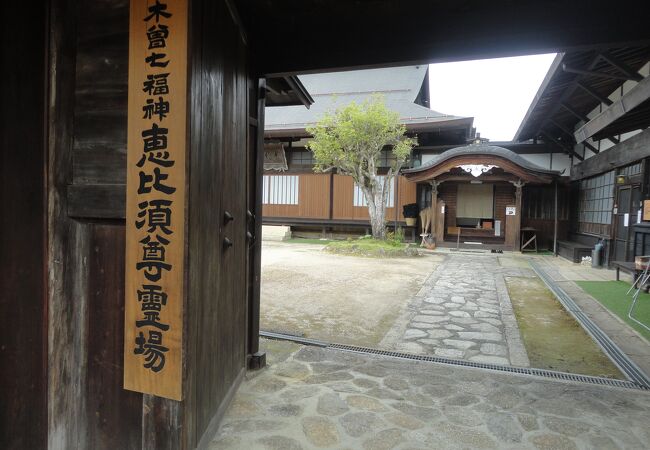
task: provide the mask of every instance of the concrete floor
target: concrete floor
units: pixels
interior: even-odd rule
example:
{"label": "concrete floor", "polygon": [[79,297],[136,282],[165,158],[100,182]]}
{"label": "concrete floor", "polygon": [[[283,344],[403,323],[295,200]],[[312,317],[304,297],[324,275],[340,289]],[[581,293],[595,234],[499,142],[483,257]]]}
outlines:
{"label": "concrete floor", "polygon": [[262,340],[262,345],[268,353],[268,367],[258,372],[250,372],[227,412],[218,435],[210,445],[210,449],[310,449],[321,448],[344,449],[544,449],[641,449],[650,446],[650,393],[460,367],[348,353],[335,350],[301,346],[286,342]]}

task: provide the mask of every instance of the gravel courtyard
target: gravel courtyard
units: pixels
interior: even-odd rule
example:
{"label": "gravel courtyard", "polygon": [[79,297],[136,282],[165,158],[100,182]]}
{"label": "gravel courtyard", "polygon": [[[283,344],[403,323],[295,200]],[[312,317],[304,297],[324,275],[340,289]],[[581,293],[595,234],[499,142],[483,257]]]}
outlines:
{"label": "gravel courtyard", "polygon": [[323,252],[321,245],[267,241],[263,243],[262,259],[261,312],[261,329],[300,335],[311,338],[363,346],[377,346],[394,324],[396,319],[405,312],[411,298],[415,296],[428,276],[440,263],[444,257],[439,255],[426,255],[416,258],[392,259],[380,259],[335,255]]}
{"label": "gravel courtyard", "polygon": [[[530,257],[518,255],[473,254],[449,252],[424,252],[421,257],[382,259],[333,254],[322,251],[324,245],[294,242],[264,242],[262,259],[261,329],[330,342],[464,360],[473,362],[524,367],[534,367],[582,374],[617,378],[622,376],[598,346],[571,317],[539,279],[528,262]],[[562,262],[555,258],[535,257],[552,269],[562,267]],[[540,282],[539,298],[530,290],[532,281]],[[570,266],[574,272],[592,275],[588,268]],[[565,316],[565,321],[548,322],[548,317]],[[610,276],[609,271],[596,272],[594,276]],[[547,309],[541,310],[542,300],[547,300]]]}
{"label": "gravel courtyard", "polygon": [[281,242],[264,242],[262,259],[261,329],[280,332],[333,342],[469,360],[479,362],[529,366],[527,355],[521,340],[503,276],[531,275],[532,271],[524,266],[502,267],[495,255],[424,254],[419,258],[383,259],[336,255],[323,252],[321,245]]}

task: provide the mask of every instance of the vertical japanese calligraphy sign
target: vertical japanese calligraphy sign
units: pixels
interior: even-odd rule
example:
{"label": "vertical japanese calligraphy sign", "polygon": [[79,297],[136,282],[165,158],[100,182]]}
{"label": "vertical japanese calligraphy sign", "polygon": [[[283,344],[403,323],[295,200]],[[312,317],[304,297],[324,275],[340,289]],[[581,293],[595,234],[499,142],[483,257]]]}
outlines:
{"label": "vertical japanese calligraphy sign", "polygon": [[182,400],[184,268],[186,115],[187,77],[187,0],[130,0],[129,52],[126,231],[125,320],[124,347],[124,388],[176,400]]}

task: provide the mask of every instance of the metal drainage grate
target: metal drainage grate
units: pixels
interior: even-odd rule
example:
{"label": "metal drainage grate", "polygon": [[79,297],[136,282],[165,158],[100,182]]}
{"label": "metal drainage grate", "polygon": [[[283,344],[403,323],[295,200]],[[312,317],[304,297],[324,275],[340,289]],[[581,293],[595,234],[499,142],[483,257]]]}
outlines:
{"label": "metal drainage grate", "polygon": [[280,333],[276,332],[266,331],[260,331],[259,334],[261,336],[269,339],[280,340],[284,340],[306,345],[321,347],[328,347],[331,345],[326,342],[293,335]]}
{"label": "metal drainage grate", "polygon": [[594,323],[581,309],[565,291],[534,261],[530,261],[530,265],[536,273],[554,294],[558,300],[563,306],[575,319],[601,348],[605,353],[630,380],[646,389],[650,389],[650,380],[640,368]]}
{"label": "metal drainage grate", "polygon": [[302,344],[334,349],[353,353],[370,354],[405,360],[419,361],[465,367],[469,367],[523,375],[527,375],[569,381],[622,388],[648,390],[648,387],[631,381],[581,375],[540,369],[506,366],[494,364],[478,363],[470,361],[452,359],[432,356],[411,354],[343,344],[331,343],[272,332],[259,331],[261,337],[277,340],[285,340]]}

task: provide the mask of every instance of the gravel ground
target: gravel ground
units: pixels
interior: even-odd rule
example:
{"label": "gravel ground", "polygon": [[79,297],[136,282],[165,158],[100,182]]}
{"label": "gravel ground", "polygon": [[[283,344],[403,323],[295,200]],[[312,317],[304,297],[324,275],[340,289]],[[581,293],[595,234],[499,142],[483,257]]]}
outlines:
{"label": "gravel ground", "polygon": [[377,346],[394,322],[403,312],[411,299],[418,291],[428,276],[444,258],[439,255],[425,255],[415,258],[377,259],[328,254],[322,251],[323,245],[274,242],[264,242],[262,253],[261,324],[263,330],[292,333],[316,339],[365,346]]}

